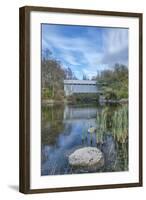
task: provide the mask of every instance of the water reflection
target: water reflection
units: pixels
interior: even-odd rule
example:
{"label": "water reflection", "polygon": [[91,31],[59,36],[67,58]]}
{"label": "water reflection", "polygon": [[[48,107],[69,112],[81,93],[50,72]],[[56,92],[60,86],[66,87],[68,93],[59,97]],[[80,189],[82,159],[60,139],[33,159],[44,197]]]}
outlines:
{"label": "water reflection", "polygon": [[[116,110],[117,111],[116,116],[117,120],[118,112],[121,112],[120,118],[124,113],[120,111],[122,106],[92,106],[87,105],[83,106],[55,106],[50,106],[42,107],[42,113],[41,150],[41,175],[69,174],[74,173],[81,173],[76,170],[75,172],[68,163],[68,155],[76,149],[85,146],[92,146],[97,147],[103,152],[105,161],[104,166],[98,169],[97,172],[128,171],[128,131],[122,134],[123,130],[125,130],[125,122],[121,121],[121,126],[115,124],[113,127],[112,117]],[[89,130],[93,127],[96,129],[91,133],[89,133]]]}

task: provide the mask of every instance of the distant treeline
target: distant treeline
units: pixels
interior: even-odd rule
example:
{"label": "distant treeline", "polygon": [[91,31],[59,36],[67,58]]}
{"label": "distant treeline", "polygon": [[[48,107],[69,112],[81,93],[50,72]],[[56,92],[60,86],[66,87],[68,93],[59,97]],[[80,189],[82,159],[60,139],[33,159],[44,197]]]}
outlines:
{"label": "distant treeline", "polygon": [[[54,58],[51,51],[47,49],[42,52],[41,67],[41,72],[42,94],[42,98],[45,99],[63,100],[65,98],[64,94],[63,81],[65,79],[75,80],[77,78],[74,73],[71,69],[70,67],[66,68],[62,67],[62,63]],[[115,64],[115,66],[107,70],[105,70],[101,71],[98,75],[92,78],[93,80],[97,80],[97,83],[101,83],[102,87],[103,94],[106,99],[117,99],[128,98],[128,70],[127,66],[119,64]],[[84,80],[88,79],[87,75],[83,73],[83,80]],[[79,99],[79,94],[78,97]]]}

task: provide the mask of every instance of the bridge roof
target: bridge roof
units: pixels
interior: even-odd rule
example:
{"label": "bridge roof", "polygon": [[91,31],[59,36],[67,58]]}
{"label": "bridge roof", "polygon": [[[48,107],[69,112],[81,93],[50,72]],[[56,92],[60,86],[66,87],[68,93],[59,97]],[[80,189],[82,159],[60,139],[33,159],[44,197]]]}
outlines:
{"label": "bridge roof", "polygon": [[91,84],[92,85],[98,83],[94,80],[64,80],[64,84],[80,84],[85,85],[83,84],[87,85],[86,84],[90,85]]}

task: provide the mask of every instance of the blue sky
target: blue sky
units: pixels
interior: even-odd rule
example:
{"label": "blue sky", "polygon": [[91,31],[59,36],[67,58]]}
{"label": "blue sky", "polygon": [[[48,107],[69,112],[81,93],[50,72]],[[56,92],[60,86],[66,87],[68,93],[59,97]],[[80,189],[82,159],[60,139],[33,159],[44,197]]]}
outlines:
{"label": "blue sky", "polygon": [[82,79],[83,74],[85,74],[90,78],[98,74],[96,73],[106,69],[110,68],[116,63],[128,65],[128,29],[116,28],[93,27],[87,26],[80,26],[62,25],[46,24],[42,24],[42,50],[49,49],[52,53],[53,57],[61,62],[64,68],[70,67],[75,74],[78,79]]}

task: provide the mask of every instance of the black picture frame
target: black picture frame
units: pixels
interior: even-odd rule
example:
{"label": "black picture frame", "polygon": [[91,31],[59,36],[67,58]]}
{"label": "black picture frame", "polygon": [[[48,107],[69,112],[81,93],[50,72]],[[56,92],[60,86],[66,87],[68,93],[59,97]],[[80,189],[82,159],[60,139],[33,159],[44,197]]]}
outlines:
{"label": "black picture frame", "polygon": [[[134,187],[138,187],[142,186],[142,127],[142,17],[142,13],[119,12],[107,11],[86,10],[76,9],[58,8],[44,7],[26,6],[20,8],[20,13],[19,11],[20,17],[20,77],[19,75],[20,83],[20,88],[19,92],[20,96],[20,131],[19,138],[20,136],[19,145],[19,150],[20,170],[19,191],[26,194],[38,193],[51,192],[61,192],[70,191],[89,190],[104,189],[113,188]],[[31,60],[30,53],[30,14],[32,11],[47,12],[58,12],[66,14],[71,13],[83,15],[81,14],[95,15],[114,16],[121,17],[119,16],[138,18],[139,22],[139,181],[135,183],[116,184],[102,185],[93,185],[73,187],[58,188],[30,189],[30,153],[31,149],[30,144],[30,125],[31,127],[30,120],[30,58]]]}

